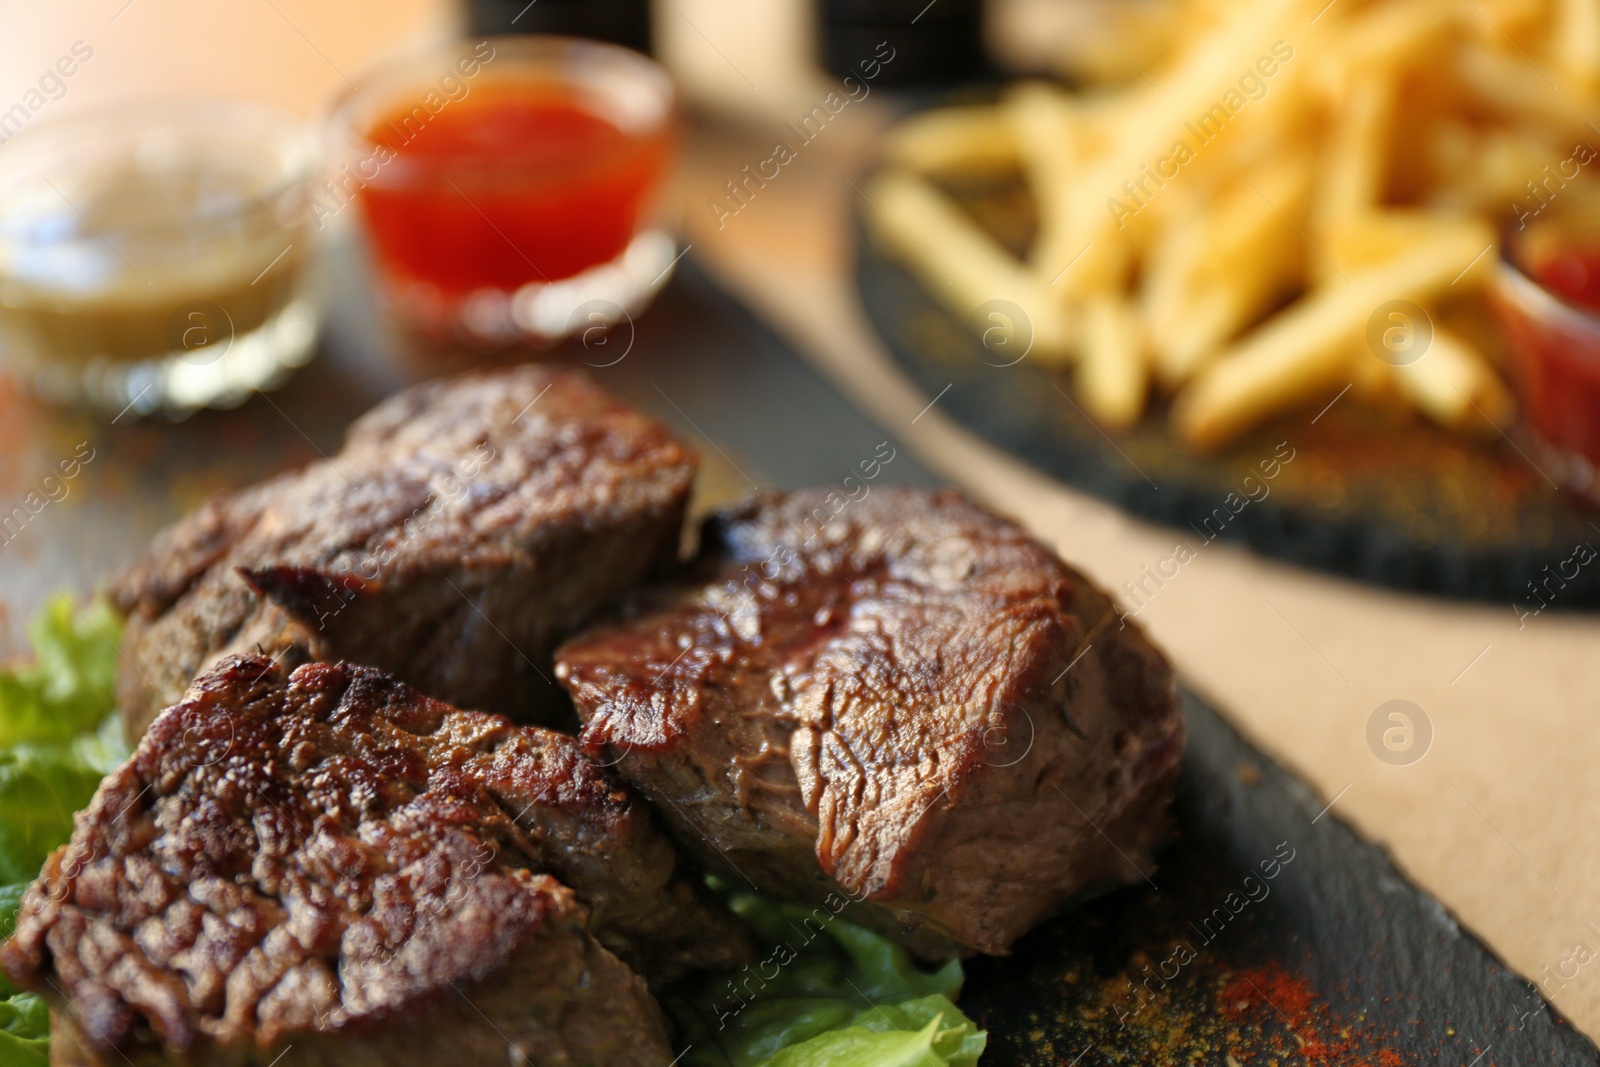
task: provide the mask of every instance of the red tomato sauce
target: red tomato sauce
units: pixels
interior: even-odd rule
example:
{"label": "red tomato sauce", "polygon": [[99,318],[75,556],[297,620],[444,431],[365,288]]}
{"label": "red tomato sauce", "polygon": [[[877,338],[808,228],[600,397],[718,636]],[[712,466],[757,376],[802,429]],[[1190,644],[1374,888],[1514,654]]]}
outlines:
{"label": "red tomato sauce", "polygon": [[1575,248],[1559,248],[1530,265],[1533,276],[1542,284],[1567,300],[1595,311],[1600,311],[1600,245]]}
{"label": "red tomato sauce", "polygon": [[618,257],[636,233],[642,211],[661,180],[670,151],[670,129],[660,128],[641,136],[622,129],[571,90],[557,85],[486,85],[430,115],[419,109],[399,109],[368,132],[369,140],[395,153],[361,194],[380,264],[400,280],[429,282],[448,296],[483,288],[511,291],[530,281],[560,280]]}
{"label": "red tomato sauce", "polygon": [[1600,244],[1548,247],[1522,264],[1527,274],[1553,295],[1589,313],[1563,308],[1551,313],[1529,313],[1525,305],[1504,300],[1499,301],[1500,318],[1515,356],[1517,379],[1526,421],[1548,444],[1580,456],[1600,469],[1600,319],[1594,314],[1600,311]]}

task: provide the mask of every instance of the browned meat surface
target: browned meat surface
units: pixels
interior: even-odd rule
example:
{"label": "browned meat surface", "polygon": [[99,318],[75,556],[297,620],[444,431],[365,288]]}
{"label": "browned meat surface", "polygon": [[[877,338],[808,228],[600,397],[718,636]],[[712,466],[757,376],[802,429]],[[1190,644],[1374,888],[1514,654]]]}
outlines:
{"label": "browned meat surface", "polygon": [[423,384],[387,400],[353,424],[338,455],[208,504],[164,533],[114,591],[130,619],[120,697],[131,735],[136,738],[158,711],[179,699],[192,678],[224,655],[262,651],[291,666],[314,659],[346,659],[382,667],[450,703],[550,723],[571,712],[551,675],[551,650],[590,616],[676,557],[695,458],[661,426],[624,405],[575,371],[530,366]]}
{"label": "browned meat surface", "polygon": [[853,504],[819,491],[758,498],[708,521],[695,578],[650,596],[623,621],[587,632],[557,650],[557,671],[585,722],[583,739],[651,799],[685,844],[734,880],[811,901],[841,890],[863,904],[857,916],[899,934],[911,949],[930,956],[953,947],[1002,954],[1019,935],[1075,897],[1144,877],[1169,831],[1167,809],[1185,738],[1169,664],[1132,623],[1123,625],[1108,598],[1019,528],[954,494],[880,489]]}
{"label": "browned meat surface", "polygon": [[264,657],[238,657],[197,680],[184,701],[156,719],[129,762],[106,779],[72,835],[24,898],[13,939],[0,948],[0,965],[14,981],[51,1001],[58,1054],[66,1063],[355,1064],[521,1063],[663,1067],[672,1060],[662,1018],[646,983],[695,965],[733,965],[747,951],[734,919],[677,875],[668,841],[611,775],[579,753],[573,738],[481,713],[457,711],[371,668],[312,663],[289,675]]}

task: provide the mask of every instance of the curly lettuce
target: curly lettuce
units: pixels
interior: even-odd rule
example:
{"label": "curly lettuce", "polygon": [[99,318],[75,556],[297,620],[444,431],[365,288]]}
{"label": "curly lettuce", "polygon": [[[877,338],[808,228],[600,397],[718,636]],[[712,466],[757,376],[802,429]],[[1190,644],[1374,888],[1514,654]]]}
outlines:
{"label": "curly lettuce", "polygon": [[[34,652],[33,663],[0,671],[0,939],[10,936],[24,889],[38,873],[48,854],[71,837],[74,813],[87,805],[104,774],[127,756],[114,711],[114,683],[122,627],[112,608],[100,601],[81,611],[63,596],[48,604],[28,629]],[[47,1067],[49,1060],[49,1023],[47,1007],[38,997],[18,991],[0,975],[0,1067]]]}
{"label": "curly lettuce", "polygon": [[[0,973],[0,1065],[7,1067],[47,1067],[49,1060],[49,1027],[48,1008],[38,996],[20,992]],[[0,939],[11,934],[25,884],[0,887]]]}
{"label": "curly lettuce", "polygon": [[733,910],[749,925],[757,943],[768,946],[755,967],[699,980],[665,998],[689,1047],[682,1061],[689,1067],[976,1067],[987,1037],[954,1003],[964,979],[961,964],[953,959],[934,971],[923,971],[891,940],[839,917],[834,909],[783,903],[716,884]]}
{"label": "curly lettuce", "polygon": [[82,611],[64,596],[48,603],[28,628],[35,662],[9,670],[0,670],[0,749],[31,743],[68,743],[95,732],[114,707],[118,652],[122,628],[113,608],[98,600]]}

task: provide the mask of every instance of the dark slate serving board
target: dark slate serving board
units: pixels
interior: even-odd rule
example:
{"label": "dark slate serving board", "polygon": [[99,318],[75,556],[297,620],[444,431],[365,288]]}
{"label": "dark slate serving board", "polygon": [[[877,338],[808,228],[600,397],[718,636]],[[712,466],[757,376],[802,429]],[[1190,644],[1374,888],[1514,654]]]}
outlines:
{"label": "dark slate serving board", "polygon": [[[1048,924],[1025,940],[1011,958],[972,961],[963,1005],[991,1031],[987,1067],[1027,1064],[1225,1064],[1230,1053],[1241,1066],[1316,1062],[1294,1038],[1336,1046],[1333,1062],[1383,1067],[1418,1064],[1600,1063],[1600,1055],[1431,901],[1403,880],[1378,850],[1357,840],[1332,811],[1315,821],[1320,805],[1298,782],[1240,739],[1212,712],[1190,699],[1186,709],[1192,738],[1175,815],[1180,835],[1151,884],[1115,892]],[[27,615],[52,590],[87,590],[139,551],[155,528],[214,491],[335,449],[344,424],[382,395],[445,364],[398,365],[361,294],[336,280],[360,275],[338,261],[330,267],[339,299],[322,356],[285,389],[230,413],[205,413],[177,426],[122,423],[44,410],[0,387],[0,491],[11,493],[45,471],[59,450],[87,438],[97,451],[69,498],[0,552],[0,600],[13,619]],[[601,383],[670,422],[709,459],[712,495],[840,482],[889,435],[859,414],[778,339],[709,282],[690,260],[636,330],[625,358],[627,330],[600,346],[567,348],[550,357],[587,364]],[[1193,931],[1281,841],[1296,851],[1263,898],[1244,907],[1208,945]],[[1122,1027],[1107,995],[1162,964],[1185,937],[1199,950],[1167,989]],[[933,476],[902,448],[879,476],[884,483],[932,485]],[[1242,979],[1257,980],[1276,1008],[1243,993]],[[1273,1022],[1279,1009],[1293,1015],[1293,1028]]]}
{"label": "dark slate serving board", "polygon": [[[1527,611],[1600,607],[1600,567],[1581,567],[1580,544],[1600,551],[1600,513],[1578,506],[1535,468],[1508,437],[1471,440],[1432,426],[1404,409],[1373,406],[1346,397],[1319,413],[1316,405],[1251,432],[1212,455],[1197,454],[1169,433],[1161,404],[1137,426],[1114,439],[1101,432],[1073,401],[1069,373],[1040,367],[1036,360],[989,351],[968,326],[929,297],[915,279],[868,235],[866,203],[858,211],[857,282],[866,314],[898,364],[950,418],[1062,481],[1117,504],[1134,514],[1192,532],[1192,545],[1219,536],[1289,561],[1392,587],[1520,605]],[[1031,202],[1017,184],[1002,182],[953,192],[991,232],[1015,249],[1025,248],[1033,225]],[[1282,443],[1296,455],[1264,496],[1231,516],[1223,509],[1228,496],[1262,491],[1247,481]]]}

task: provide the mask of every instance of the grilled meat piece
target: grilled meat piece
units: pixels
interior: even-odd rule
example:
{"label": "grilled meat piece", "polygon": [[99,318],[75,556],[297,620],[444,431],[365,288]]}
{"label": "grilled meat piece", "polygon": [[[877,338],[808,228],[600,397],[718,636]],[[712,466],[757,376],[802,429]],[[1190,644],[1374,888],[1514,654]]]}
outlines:
{"label": "grilled meat piece", "polygon": [[624,621],[586,632],[557,650],[557,673],[574,697],[590,750],[603,751],[673,826],[681,842],[732,879],[812,902],[837,893],[861,903],[856,916],[895,934],[925,957],[956,949],[1002,954],[1019,935],[1074,898],[1143,877],[1170,831],[1167,810],[1185,739],[1172,670],[1164,658],[1104,595],[1016,526],[951,493],[880,488],[855,503],[822,491],[760,497],[708,520],[694,578],[647,597]]}
{"label": "grilled meat piece", "polygon": [[119,703],[135,739],[159,710],[180,699],[191,679],[224,655],[264,652],[291,666],[311,660],[345,659],[381,667],[450,703],[553,724],[570,711],[550,672],[554,645],[640,580],[675,560],[696,459],[657,422],[635,412],[573,370],[528,366],[427,383],[393,396],[353,423],[337,456],[209,503],[165,532],[115,589],[116,602],[130,618]]}
{"label": "grilled meat piece", "polygon": [[313,663],[288,674],[265,657],[237,657],[197,680],[184,701],[157,717],[130,760],[105,780],[67,846],[56,852],[24,898],[13,939],[0,948],[0,964],[12,980],[50,1000],[59,1054],[67,1063],[360,1064],[514,1063],[665,1066],[672,1059],[660,1011],[639,971],[657,981],[692,966],[735,964],[748,950],[735,919],[674,872],[675,855],[645,809],[567,736],[444,705],[371,668]]}

